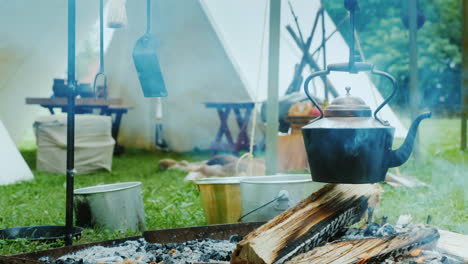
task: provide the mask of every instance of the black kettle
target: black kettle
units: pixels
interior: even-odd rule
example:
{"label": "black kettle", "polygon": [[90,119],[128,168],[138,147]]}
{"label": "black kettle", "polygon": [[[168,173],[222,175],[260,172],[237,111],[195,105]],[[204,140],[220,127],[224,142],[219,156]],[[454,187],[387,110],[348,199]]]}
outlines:
{"label": "black kettle", "polygon": [[[307,96],[320,111],[320,116],[302,128],[304,141],[313,181],[332,183],[349,183],[353,184],[374,183],[384,181],[388,168],[399,166],[407,161],[412,151],[415,137],[420,121],[431,116],[430,112],[419,115],[413,122],[402,146],[396,150],[392,150],[393,137],[395,128],[386,121],[381,120],[378,116],[378,112],[382,109],[395,94],[398,89],[397,82],[390,74],[375,70],[371,64],[356,61],[351,71],[348,63],[329,65],[326,70],[314,73],[305,80],[304,88]],[[337,98],[323,111],[317,103],[309,93],[308,86],[313,78],[328,74],[332,71],[339,71],[356,73],[360,71],[367,71],[385,78],[391,81],[393,85],[393,93],[377,108],[373,114],[370,108],[361,98],[353,96],[351,88],[347,87],[347,94]]]}

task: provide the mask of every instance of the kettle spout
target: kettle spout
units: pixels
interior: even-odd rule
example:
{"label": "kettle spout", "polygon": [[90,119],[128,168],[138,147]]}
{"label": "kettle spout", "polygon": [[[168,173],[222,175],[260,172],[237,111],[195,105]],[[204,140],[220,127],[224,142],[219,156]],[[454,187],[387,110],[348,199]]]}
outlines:
{"label": "kettle spout", "polygon": [[420,122],[424,119],[432,117],[432,112],[426,112],[421,114],[415,119],[411,125],[407,135],[403,144],[396,150],[390,151],[387,166],[388,168],[400,166],[408,160],[413,149],[416,135]]}

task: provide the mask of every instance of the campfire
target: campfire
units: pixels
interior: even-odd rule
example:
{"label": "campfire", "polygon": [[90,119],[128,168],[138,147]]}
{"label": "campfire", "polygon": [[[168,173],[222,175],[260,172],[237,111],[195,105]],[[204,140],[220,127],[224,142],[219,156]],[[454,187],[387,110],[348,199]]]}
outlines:
{"label": "campfire", "polygon": [[[128,241],[109,247],[99,245],[65,255],[55,259],[48,257],[38,258],[40,262],[59,264],[98,263],[119,263],[123,264],[138,263],[172,264],[179,263],[231,263],[235,264],[254,263],[285,263],[289,264],[310,263],[334,263],[338,264],[355,263],[398,263],[405,264],[422,263],[463,264],[467,261],[436,247],[440,236],[437,228],[422,224],[412,224],[410,215],[402,215],[395,224],[388,223],[385,217],[375,222],[372,215],[374,207],[380,202],[381,188],[375,184],[353,185],[337,185],[329,184],[294,206],[243,237],[237,234],[231,234],[228,240],[218,240],[203,238],[177,243],[150,243],[143,239]],[[362,223],[360,227],[349,227],[350,225]]]}

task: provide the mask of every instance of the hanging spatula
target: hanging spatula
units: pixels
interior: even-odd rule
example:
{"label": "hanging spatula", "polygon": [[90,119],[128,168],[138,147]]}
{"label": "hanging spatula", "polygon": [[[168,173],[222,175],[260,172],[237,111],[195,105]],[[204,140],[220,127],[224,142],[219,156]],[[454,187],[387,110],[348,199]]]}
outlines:
{"label": "hanging spatula", "polygon": [[157,48],[157,43],[156,36],[151,33],[151,0],[147,0],[147,29],[145,33],[137,42],[132,52],[134,63],[136,68],[143,92],[145,97],[167,97],[167,92],[158,59],[156,50]]}

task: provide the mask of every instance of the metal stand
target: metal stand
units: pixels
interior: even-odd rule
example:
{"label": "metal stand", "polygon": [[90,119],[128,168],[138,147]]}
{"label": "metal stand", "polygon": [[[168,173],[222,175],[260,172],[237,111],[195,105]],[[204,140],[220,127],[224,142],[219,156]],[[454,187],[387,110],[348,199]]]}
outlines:
{"label": "metal stand", "polygon": [[76,0],[68,0],[68,79],[68,88],[69,90],[68,95],[67,128],[67,153],[66,176],[66,224],[65,245],[72,245],[73,213],[73,201],[74,179],[75,172],[74,165],[74,152],[75,116],[75,103],[76,91],[75,68],[75,44],[76,4]]}

